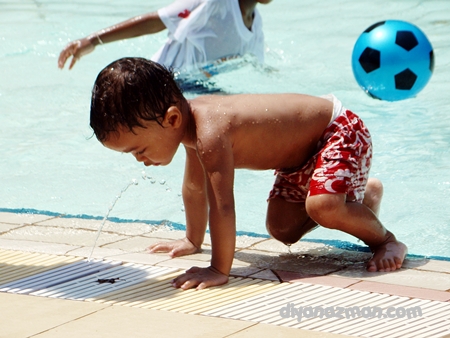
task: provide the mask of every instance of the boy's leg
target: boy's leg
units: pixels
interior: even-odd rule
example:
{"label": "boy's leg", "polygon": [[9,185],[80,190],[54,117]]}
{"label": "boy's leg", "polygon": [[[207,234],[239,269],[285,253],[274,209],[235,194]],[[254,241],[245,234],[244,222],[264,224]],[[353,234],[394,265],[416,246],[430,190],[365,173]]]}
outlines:
{"label": "boy's leg", "polygon": [[[359,238],[371,248],[373,255],[367,266],[368,271],[393,271],[401,267],[407,252],[406,246],[402,243],[396,240],[395,236],[386,229],[378,219],[376,214],[379,210],[380,197],[376,203],[376,197],[368,183],[369,194],[367,199],[365,199],[363,204],[355,202],[346,202],[346,194],[324,194],[309,196],[306,201],[306,209],[311,218],[319,224],[327,228],[340,230]],[[373,211],[366,203],[373,203]],[[376,181],[372,181],[371,184],[376,184]]]}
{"label": "boy's leg", "polygon": [[369,178],[366,186],[364,195],[363,204],[373,211],[378,218],[380,209],[383,192],[383,186],[380,180],[373,178]]}
{"label": "boy's leg", "polygon": [[305,205],[304,203],[299,203],[289,202],[280,197],[274,197],[269,200],[266,221],[266,228],[271,236],[287,245],[295,243],[302,238],[305,234],[309,232],[317,226],[317,223],[310,218],[306,212]]}

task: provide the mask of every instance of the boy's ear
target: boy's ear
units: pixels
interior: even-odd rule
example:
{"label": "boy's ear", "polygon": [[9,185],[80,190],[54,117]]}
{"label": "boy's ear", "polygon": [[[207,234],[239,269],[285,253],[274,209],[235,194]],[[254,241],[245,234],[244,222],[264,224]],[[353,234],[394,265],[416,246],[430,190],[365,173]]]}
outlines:
{"label": "boy's ear", "polygon": [[164,119],[162,123],[163,127],[170,127],[177,128],[181,125],[182,121],[182,115],[180,110],[175,106],[170,106],[166,112]]}

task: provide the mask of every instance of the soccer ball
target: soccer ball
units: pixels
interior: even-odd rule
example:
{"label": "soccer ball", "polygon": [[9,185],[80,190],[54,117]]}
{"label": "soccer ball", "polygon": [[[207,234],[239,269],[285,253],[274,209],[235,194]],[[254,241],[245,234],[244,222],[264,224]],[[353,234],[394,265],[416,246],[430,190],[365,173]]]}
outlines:
{"label": "soccer ball", "polygon": [[416,26],[407,22],[395,20],[387,20],[375,24],[366,29],[360,36],[355,44],[352,55],[352,68],[356,81],[369,96],[382,100],[395,101],[413,97],[423,89],[431,77],[434,67],[434,55],[432,46],[423,32]]}

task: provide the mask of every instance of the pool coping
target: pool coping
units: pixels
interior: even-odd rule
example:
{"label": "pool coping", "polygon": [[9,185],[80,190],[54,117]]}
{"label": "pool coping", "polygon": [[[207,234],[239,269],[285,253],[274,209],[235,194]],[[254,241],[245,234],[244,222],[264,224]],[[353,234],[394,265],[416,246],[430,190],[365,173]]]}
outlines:
{"label": "pool coping", "polygon": [[[293,245],[289,254],[285,246],[269,238],[244,235],[237,237],[237,248],[231,276],[252,279],[259,279],[284,283],[304,283],[399,296],[433,301],[450,302],[450,261],[411,257],[405,260],[404,266],[398,272],[384,273],[370,273],[365,271],[364,264],[370,254],[366,252],[346,250],[321,243],[303,242]],[[102,221],[98,219],[72,218],[50,215],[23,213],[0,212],[0,250],[7,250],[86,258],[90,255],[92,245],[82,245],[92,242]],[[118,223],[106,221],[98,246],[93,252],[92,258],[121,260],[127,262],[175,268],[181,271],[192,266],[208,266],[210,258],[209,238],[206,238],[202,253],[172,259],[166,254],[148,254],[142,249],[156,241],[177,239],[183,237],[183,231],[169,229],[165,221],[158,225],[152,225],[158,229],[152,231],[147,223]],[[233,334],[247,330],[253,331],[249,327],[239,328]],[[282,336],[290,336],[291,330]],[[324,337],[328,337],[328,333],[322,333]],[[338,267],[343,261],[343,267]],[[281,327],[278,332],[284,332]]]}

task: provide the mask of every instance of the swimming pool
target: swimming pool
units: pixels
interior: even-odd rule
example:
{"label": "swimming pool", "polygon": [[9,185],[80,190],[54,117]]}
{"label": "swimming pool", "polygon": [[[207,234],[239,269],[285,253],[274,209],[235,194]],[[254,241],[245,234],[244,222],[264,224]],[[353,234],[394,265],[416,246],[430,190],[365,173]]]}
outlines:
{"label": "swimming pool", "polygon": [[[450,44],[448,40],[450,2],[437,0],[321,1],[275,0],[270,5],[258,7],[264,19],[267,48],[266,59],[267,67],[254,67],[251,62],[244,62],[239,69],[214,77],[216,86],[232,93],[253,92],[299,92],[316,95],[332,92],[348,107],[360,115],[371,130],[374,144],[374,157],[371,175],[380,178],[386,187],[380,218],[383,223],[408,245],[412,254],[449,257],[450,239],[450,122],[449,113]],[[166,39],[163,33],[98,47],[96,52],[83,58],[71,71],[57,69],[57,56],[64,45],[71,40],[135,15],[154,10],[170,2],[166,0],[124,2],[119,0],[61,1],[36,0],[1,3],[0,20],[0,55],[1,69],[0,94],[0,143],[2,158],[0,162],[0,209],[5,210],[32,209],[38,211],[93,216],[104,216],[115,197],[133,179],[139,181],[125,192],[109,216],[118,218],[156,221],[165,219],[183,225],[184,219],[181,192],[184,154],[181,148],[171,165],[163,168],[145,168],[128,155],[108,151],[97,142],[89,127],[90,90],[99,71],[108,63],[123,56],[150,57]],[[366,96],[354,80],[351,68],[351,51],[360,33],[373,23],[388,19],[406,20],[420,27],[433,44],[435,55],[435,70],[430,82],[416,98],[397,102],[377,101]],[[236,177],[237,227],[239,231],[266,234],[264,224],[267,195],[273,180],[272,172],[255,172],[241,170]],[[310,239],[340,240],[357,243],[355,239],[339,232],[320,229],[308,235]]]}

